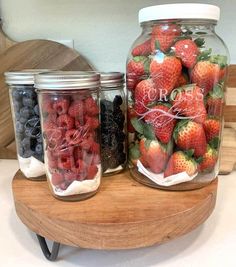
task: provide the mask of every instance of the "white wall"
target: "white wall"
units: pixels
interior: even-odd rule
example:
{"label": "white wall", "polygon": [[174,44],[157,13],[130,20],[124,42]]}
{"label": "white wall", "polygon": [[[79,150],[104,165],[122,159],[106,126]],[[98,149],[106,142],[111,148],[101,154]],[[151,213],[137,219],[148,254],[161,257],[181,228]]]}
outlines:
{"label": "white wall", "polygon": [[[63,39],[73,39],[75,43],[75,48],[88,59],[97,69],[105,71],[114,70],[124,71],[127,53],[132,43],[136,38],[140,32],[138,21],[138,10],[143,7],[158,4],[180,2],[201,2],[206,3],[206,1],[187,1],[181,0],[177,1],[173,0],[168,1],[148,0],[47,0],[1,0],[1,16],[3,20],[5,32],[13,39],[17,41],[40,38]],[[221,20],[216,30],[219,35],[224,39],[228,46],[231,54],[231,63],[236,63],[236,1],[233,0],[215,1],[208,0],[207,3],[216,4],[221,7]]]}

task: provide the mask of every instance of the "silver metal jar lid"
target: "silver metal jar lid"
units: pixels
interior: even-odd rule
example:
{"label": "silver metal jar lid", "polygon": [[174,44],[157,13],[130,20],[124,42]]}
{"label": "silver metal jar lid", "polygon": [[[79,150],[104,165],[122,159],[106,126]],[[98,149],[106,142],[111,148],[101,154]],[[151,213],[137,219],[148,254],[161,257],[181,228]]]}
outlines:
{"label": "silver metal jar lid", "polygon": [[101,80],[101,87],[115,87],[122,86],[124,83],[124,73],[118,72],[100,72]]}
{"label": "silver metal jar lid", "polygon": [[100,76],[99,74],[95,72],[77,71],[55,71],[53,72],[43,73],[35,75],[35,87],[38,89],[50,90],[54,90],[79,89],[91,89],[96,88],[100,86]]}
{"label": "silver metal jar lid", "polygon": [[52,69],[23,69],[25,70],[17,71],[12,71],[6,72],[4,73],[5,77],[5,82],[10,85],[34,85],[34,76],[37,74],[45,72],[52,71]]}

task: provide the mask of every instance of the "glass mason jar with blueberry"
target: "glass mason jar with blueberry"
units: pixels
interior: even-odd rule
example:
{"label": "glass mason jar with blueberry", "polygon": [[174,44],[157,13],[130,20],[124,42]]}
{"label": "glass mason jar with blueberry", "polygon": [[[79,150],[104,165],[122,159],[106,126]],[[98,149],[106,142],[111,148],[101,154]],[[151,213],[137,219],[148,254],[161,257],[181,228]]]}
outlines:
{"label": "glass mason jar with blueberry", "polygon": [[129,145],[129,165],[132,176],[140,182],[148,186],[170,190],[188,190],[202,187],[208,184],[217,177],[219,170],[220,145],[222,140],[224,91],[229,59],[228,51],[223,41],[215,32],[215,27],[220,16],[220,9],[216,6],[201,4],[170,4],[143,8],[139,13],[139,21],[142,28],[142,33],[132,45],[127,62],[127,86],[129,97],[128,117]]}
{"label": "glass mason jar with blueberry", "polygon": [[110,72],[104,73],[100,73],[101,77],[100,107],[101,113],[101,143],[102,163],[103,175],[109,175],[117,173],[125,169],[126,164],[127,152],[127,143],[126,138],[127,134],[126,127],[126,99],[124,89],[124,74],[119,72]]}
{"label": "glass mason jar with blueberry", "polygon": [[100,85],[100,75],[96,73],[73,71],[55,71],[36,75],[36,85],[40,107],[41,123],[43,133],[45,165],[48,184],[54,197],[67,201],[73,201],[82,200],[91,197],[97,192],[100,185],[101,179],[100,138],[99,107],[99,100],[98,93]]}
{"label": "glass mason jar with blueberry", "polygon": [[9,91],[11,104],[13,122],[14,126],[18,160],[20,168],[25,177],[34,180],[40,180],[44,179],[45,172],[44,163],[43,143],[41,131],[39,111],[39,107],[34,85],[34,74],[48,70],[39,70],[35,69],[33,70],[29,70],[6,72],[5,75],[5,80],[9,87]]}

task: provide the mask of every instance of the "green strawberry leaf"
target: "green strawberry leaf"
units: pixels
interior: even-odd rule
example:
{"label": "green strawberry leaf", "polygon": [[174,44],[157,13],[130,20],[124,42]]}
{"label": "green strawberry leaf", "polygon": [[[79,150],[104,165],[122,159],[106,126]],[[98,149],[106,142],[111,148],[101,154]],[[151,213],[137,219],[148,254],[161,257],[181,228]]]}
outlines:
{"label": "green strawberry leaf", "polygon": [[145,58],[147,59],[143,62],[144,66],[145,73],[149,73],[150,69],[150,59],[149,58]]}
{"label": "green strawberry leaf", "polygon": [[205,43],[205,42],[204,38],[200,38],[200,37],[196,39],[195,38],[194,43],[199,47],[203,47]]}
{"label": "green strawberry leaf", "polygon": [[194,160],[199,164],[201,164],[203,161],[203,157],[201,157],[203,156],[199,157],[196,159]]}
{"label": "green strawberry leaf", "polygon": [[178,138],[178,134],[182,129],[184,127],[188,124],[189,120],[185,119],[187,120],[183,120],[179,121],[175,127],[173,134],[173,137],[176,142]]}
{"label": "green strawberry leaf", "polygon": [[198,54],[197,61],[209,60],[210,58],[211,52],[212,54],[212,50],[210,47],[210,49],[203,51],[199,56]]}
{"label": "green strawberry leaf", "polygon": [[136,143],[136,144],[129,148],[129,155],[130,159],[136,159],[140,158],[141,155],[140,152],[138,143]]}
{"label": "green strawberry leaf", "polygon": [[213,91],[209,93],[212,97],[217,98],[223,98],[224,94],[223,92],[222,85],[218,84],[213,87]]}
{"label": "green strawberry leaf", "polygon": [[148,59],[147,58],[146,56],[135,56],[134,58],[133,56],[133,61],[138,62],[136,63],[141,62],[143,62]]}
{"label": "green strawberry leaf", "polygon": [[185,153],[188,158],[191,158],[192,157],[194,153],[194,149],[189,149],[191,150],[186,150]]}
{"label": "green strawberry leaf", "polygon": [[168,155],[171,155],[173,152],[173,140],[170,140],[169,143],[165,144],[162,144],[162,146],[163,146],[165,151],[166,151]]}
{"label": "green strawberry leaf", "polygon": [[219,55],[212,55],[210,58],[210,62],[216,64],[217,64],[221,67],[219,68],[225,68],[227,65],[227,56]]}
{"label": "green strawberry leaf", "polygon": [[143,123],[137,118],[132,118],[131,121],[131,123],[134,128],[138,133],[143,134]]}
{"label": "green strawberry leaf", "polygon": [[143,126],[143,133],[146,138],[152,140],[156,140],[156,138],[153,127],[152,125],[145,123]]}
{"label": "green strawberry leaf", "polygon": [[210,146],[215,149],[218,149],[220,145],[220,141],[219,137],[214,137],[209,143]]}
{"label": "green strawberry leaf", "polygon": [[146,139],[144,143],[145,145],[145,147],[148,151],[150,146],[150,145],[152,141],[153,140],[150,140]]}
{"label": "green strawberry leaf", "polygon": [[157,38],[155,41],[155,49],[157,50],[161,50],[160,43]]}

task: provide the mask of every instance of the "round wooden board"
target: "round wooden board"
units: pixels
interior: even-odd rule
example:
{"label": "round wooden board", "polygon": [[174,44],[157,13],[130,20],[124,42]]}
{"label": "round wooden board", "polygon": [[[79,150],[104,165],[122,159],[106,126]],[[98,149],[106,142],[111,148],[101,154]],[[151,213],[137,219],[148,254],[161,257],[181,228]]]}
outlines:
{"label": "round wooden board", "polygon": [[[11,70],[34,69],[38,68],[41,69],[51,69],[74,70],[94,70],[94,68],[76,51],[57,42],[46,40],[31,40],[16,44],[5,50],[0,55],[0,98],[0,152],[12,142],[14,141],[14,134],[9,100],[8,87],[5,82],[4,72]],[[8,154],[5,150],[4,153]]]}
{"label": "round wooden board", "polygon": [[216,202],[217,184],[217,179],[205,188],[191,191],[177,192],[162,191],[144,186],[134,181],[130,176],[128,171],[111,177],[104,177],[100,190],[94,197],[80,202],[66,202],[55,199],[51,194],[48,187],[47,182],[35,182],[24,179],[20,171],[18,171],[13,180],[13,192],[16,211],[19,217],[26,226],[36,233],[49,239],[66,245],[97,249],[129,249],[150,246],[157,243],[162,243],[180,236],[189,232],[205,221],[213,211]]}

